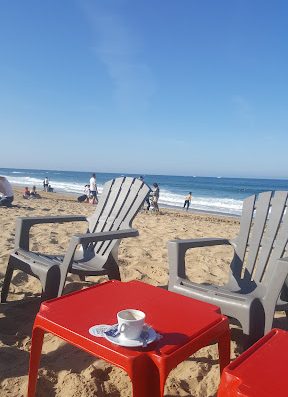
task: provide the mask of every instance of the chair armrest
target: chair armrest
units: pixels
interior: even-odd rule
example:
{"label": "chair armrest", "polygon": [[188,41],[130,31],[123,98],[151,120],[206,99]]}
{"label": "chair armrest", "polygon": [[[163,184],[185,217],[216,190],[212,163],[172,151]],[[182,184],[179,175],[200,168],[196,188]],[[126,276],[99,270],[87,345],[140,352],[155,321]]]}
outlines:
{"label": "chair armrest", "polygon": [[186,250],[192,248],[203,247],[208,246],[223,245],[227,244],[230,245],[230,241],[228,239],[218,238],[201,238],[199,239],[187,239],[171,240],[167,243],[170,244],[176,244],[180,246],[181,248]]}
{"label": "chair armrest", "polygon": [[139,234],[138,230],[134,229],[123,229],[123,230],[103,232],[93,233],[78,234],[74,235],[71,239],[61,267],[61,277],[58,296],[61,296],[64,286],[67,274],[70,266],[72,265],[76,249],[79,244],[111,240],[119,239],[138,236]]}
{"label": "chair armrest", "polygon": [[38,224],[53,223],[74,222],[83,221],[87,220],[85,216],[69,215],[64,216],[58,216],[36,217],[18,217],[16,220],[15,243],[15,249],[21,248],[29,252],[29,236],[30,228],[34,225]]}
{"label": "chair armrest", "polygon": [[178,277],[186,278],[185,265],[185,255],[187,250],[193,248],[197,248],[210,246],[223,245],[229,245],[231,244],[228,239],[218,238],[202,238],[200,239],[192,239],[170,240],[167,245],[168,249],[169,275],[169,279],[174,279]]}
{"label": "chair armrest", "polygon": [[139,234],[138,230],[134,229],[122,229],[124,230],[113,231],[103,232],[91,233],[77,234],[72,237],[73,242],[77,245],[76,246],[80,244],[87,243],[102,241],[120,239],[124,238],[135,237],[139,235]]}

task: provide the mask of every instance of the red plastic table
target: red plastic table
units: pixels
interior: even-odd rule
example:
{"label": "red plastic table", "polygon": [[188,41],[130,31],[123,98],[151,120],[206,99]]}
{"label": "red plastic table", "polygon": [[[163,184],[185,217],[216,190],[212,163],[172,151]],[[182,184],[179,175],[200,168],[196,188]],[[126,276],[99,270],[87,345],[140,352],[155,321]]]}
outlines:
{"label": "red plastic table", "polygon": [[[142,397],[158,397],[163,395],[165,382],[170,370],[201,348],[212,342],[218,342],[220,365],[221,370],[230,362],[230,332],[227,318],[221,314],[218,307],[202,302],[137,281],[124,283],[117,281],[110,281],[42,303],[40,310],[36,317],[33,329],[30,362],[28,390],[28,397],[34,397],[44,332],[49,332],[80,348],[125,370],[129,375],[132,382],[133,396]],[[87,332],[91,326],[98,324],[115,324],[117,320],[116,315],[118,311],[128,308],[140,309],[146,313],[146,323],[150,325],[163,337],[144,348],[127,348],[113,344],[104,338],[94,337]]]}
{"label": "red plastic table", "polygon": [[287,371],[288,365],[288,332],[278,329],[272,329],[270,332],[258,341],[226,367],[222,373],[221,382],[219,387],[217,397],[286,397],[288,393]]}

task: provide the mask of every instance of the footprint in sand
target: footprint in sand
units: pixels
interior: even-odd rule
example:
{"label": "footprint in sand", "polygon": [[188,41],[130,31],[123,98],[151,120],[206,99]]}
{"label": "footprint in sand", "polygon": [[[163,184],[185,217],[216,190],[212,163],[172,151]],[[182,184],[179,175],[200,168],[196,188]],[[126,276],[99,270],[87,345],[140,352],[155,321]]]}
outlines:
{"label": "footprint in sand", "polygon": [[186,393],[190,393],[190,388],[188,383],[184,380],[180,380],[180,388],[184,390]]}
{"label": "footprint in sand", "polygon": [[127,267],[129,265],[129,261],[125,259],[119,259],[119,266],[123,267]]}
{"label": "footprint in sand", "polygon": [[53,244],[58,244],[58,242],[57,233],[56,233],[52,231],[50,234],[50,242]]}
{"label": "footprint in sand", "polygon": [[142,251],[144,257],[152,258],[152,255],[150,254],[151,253],[145,250]]}
{"label": "footprint in sand", "polygon": [[38,251],[39,250],[38,246],[39,247],[37,243],[33,243],[31,248],[33,252],[34,251]]}

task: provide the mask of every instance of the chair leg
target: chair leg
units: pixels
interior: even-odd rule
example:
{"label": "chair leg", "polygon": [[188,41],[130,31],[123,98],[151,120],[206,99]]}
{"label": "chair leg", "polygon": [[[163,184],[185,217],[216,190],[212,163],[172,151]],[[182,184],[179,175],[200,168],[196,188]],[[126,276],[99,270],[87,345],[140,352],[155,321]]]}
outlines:
{"label": "chair leg", "polygon": [[113,271],[109,272],[108,276],[109,280],[117,280],[121,281],[121,277],[120,275],[119,268],[115,269]]}
{"label": "chair leg", "polygon": [[78,276],[80,280],[80,281],[85,282],[85,275],[83,274],[78,274]]}
{"label": "chair leg", "polygon": [[40,328],[34,328],[33,330],[30,357],[29,374],[28,385],[28,392],[27,397],[34,397],[35,395],[37,381],[39,364],[42,348],[44,333],[44,331]]}
{"label": "chair leg", "polygon": [[244,351],[251,347],[251,346],[258,340],[250,335],[244,334],[243,335],[243,345],[242,343],[243,351]]}
{"label": "chair leg", "polygon": [[264,328],[263,323],[262,325],[260,320],[259,323],[259,327],[257,327],[257,320],[256,318],[256,323],[254,327],[253,328],[251,327],[249,332],[250,333],[246,334],[243,332],[244,339],[243,342],[243,347],[245,351],[261,338],[264,336]]}
{"label": "chair leg", "polygon": [[258,298],[253,300],[249,310],[249,317],[250,318],[246,317],[246,321],[238,319],[241,323],[243,331],[244,339],[243,346],[245,351],[248,348],[258,340],[264,335],[265,325],[265,317],[266,317],[264,308],[262,302]]}
{"label": "chair leg", "polygon": [[8,261],[8,264],[6,272],[4,279],[1,295],[1,303],[5,303],[7,301],[7,297],[9,292],[9,289],[13,273],[14,269],[14,267]]}
{"label": "chair leg", "polygon": [[119,268],[118,263],[118,253],[120,241],[118,241],[113,248],[110,254],[106,264],[105,267],[108,271],[108,277],[111,281],[113,279],[121,281],[121,277]]}
{"label": "chair leg", "polygon": [[42,285],[42,292],[41,301],[56,298],[58,294],[60,279],[60,269],[58,265],[52,267],[47,271],[43,271],[39,278]]}
{"label": "chair leg", "polygon": [[121,277],[118,264],[114,257],[111,254],[105,266],[105,268],[106,268],[109,280],[117,280],[121,281]]}

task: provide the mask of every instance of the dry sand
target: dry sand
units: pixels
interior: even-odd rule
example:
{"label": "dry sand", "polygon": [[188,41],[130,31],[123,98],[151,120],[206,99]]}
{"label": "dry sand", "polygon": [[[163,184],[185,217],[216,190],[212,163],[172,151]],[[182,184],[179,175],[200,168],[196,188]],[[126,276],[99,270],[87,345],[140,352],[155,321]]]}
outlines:
{"label": "dry sand", "polygon": [[[167,241],[177,238],[218,237],[232,238],[237,235],[239,228],[239,219],[213,215],[203,215],[164,209],[159,214],[140,212],[134,220],[133,226],[139,230],[140,237],[123,240],[120,246],[120,268],[122,280],[127,281],[135,279],[157,286],[168,286]],[[124,371],[75,348],[50,334],[45,336],[37,392],[37,397],[77,397],[108,396],[117,397],[131,396],[131,386],[129,378]],[[39,281],[20,272],[15,272],[10,289],[9,303],[0,305],[0,396],[18,397],[26,395],[31,331],[35,315],[39,308],[39,298],[20,303],[12,302],[41,292]],[[74,197],[64,196],[58,194],[40,192],[43,198],[36,200],[24,200],[17,189],[13,208],[0,208],[0,288],[2,285],[9,255],[14,245],[16,216],[25,216],[75,214],[88,215],[94,211],[93,205],[78,203]],[[217,345],[211,345],[201,350],[171,371],[166,383],[165,396],[216,396],[219,379]],[[188,275],[195,282],[207,281],[221,284],[226,281],[232,252],[230,247],[221,246],[212,248],[198,249],[188,254]],[[47,225],[36,226],[32,230],[32,249],[54,253],[56,247],[65,252],[70,237],[73,233],[85,231],[82,225],[75,223],[69,227],[65,224],[55,226]],[[88,282],[82,283],[70,277],[65,288],[65,293],[105,280],[105,277],[90,277]],[[241,331],[235,326],[232,331],[232,359],[241,352]],[[275,320],[274,326],[286,328],[286,321],[282,315]]]}

